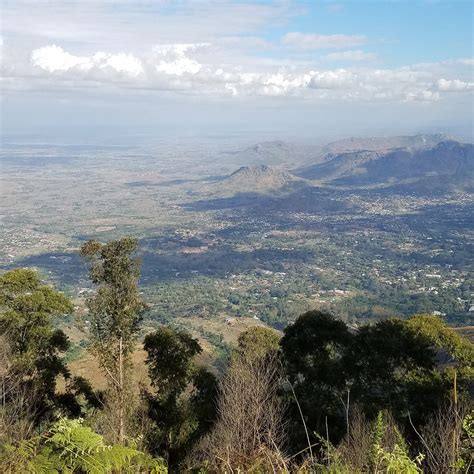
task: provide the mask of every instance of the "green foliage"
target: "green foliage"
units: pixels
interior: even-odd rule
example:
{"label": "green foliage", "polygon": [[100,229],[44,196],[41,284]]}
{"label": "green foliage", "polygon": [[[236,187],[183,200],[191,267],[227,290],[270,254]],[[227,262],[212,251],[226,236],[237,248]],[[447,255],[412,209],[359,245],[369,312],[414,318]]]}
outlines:
{"label": "green foliage", "polygon": [[346,378],[343,357],[346,352],[352,337],[345,323],[336,319],[329,314],[317,311],[311,311],[302,315],[291,325],[286,328],[281,343],[282,352],[286,365],[286,373],[295,393],[288,391],[288,401],[290,405],[291,427],[293,442],[296,442],[295,450],[303,449],[307,443],[301,420],[300,410],[295,403],[297,399],[310,431],[315,431],[321,433],[325,432],[325,417],[327,416],[333,434],[341,434],[344,424],[340,401],[340,397],[344,394],[346,387]]}
{"label": "green foliage", "polygon": [[[287,390],[290,407],[290,424],[296,449],[303,449],[307,443],[301,425],[302,414],[310,431],[325,433],[325,420],[327,416],[331,439],[338,440],[345,434],[347,423],[345,412],[348,405],[359,404],[369,417],[381,410],[389,409],[400,423],[409,425],[408,412],[416,425],[421,426],[426,418],[435,413],[443,402],[449,397],[452,389],[452,369],[436,366],[437,351],[442,350],[455,354],[459,372],[458,383],[461,392],[466,389],[471,381],[472,344],[458,335],[438,319],[431,316],[417,316],[407,321],[396,318],[387,319],[349,331],[345,323],[326,313],[314,311],[302,315],[292,325],[285,329],[281,343],[288,379],[295,391]],[[296,404],[296,400],[300,403],[301,411]]]}
{"label": "green foliage", "polygon": [[37,273],[28,269],[15,269],[0,276],[0,334],[6,337],[15,353],[16,368],[29,375],[38,369],[38,365],[45,365],[44,363],[38,364],[38,358],[47,358],[50,366],[56,365],[58,352],[64,352],[68,347],[68,340],[62,331],[54,330],[51,321],[53,317],[72,311],[72,305],[67,297],[48,286],[42,285]]}
{"label": "green foliage", "polygon": [[417,333],[425,337],[437,348],[444,349],[463,366],[470,366],[474,360],[474,345],[467,339],[463,337],[451,328],[448,327],[446,323],[434,315],[420,314],[411,317],[407,322],[408,327],[412,329]]}
{"label": "green foliage", "polygon": [[148,355],[146,361],[152,386],[158,390],[161,398],[175,397],[182,392],[189,382],[192,376],[194,368],[193,357],[201,352],[202,350],[198,342],[187,333],[183,331],[175,331],[170,328],[164,327],[160,327],[157,331],[146,336],[144,342],[144,348]]}
{"label": "green foliage", "polygon": [[112,371],[116,368],[113,361],[117,358],[117,340],[122,339],[122,356],[127,357],[133,350],[139,323],[146,308],[140,297],[138,289],[138,281],[140,266],[140,260],[135,256],[138,246],[136,239],[124,238],[104,244],[94,241],[89,241],[81,247],[81,255],[89,260],[90,266],[90,277],[93,283],[97,285],[97,292],[93,297],[88,299],[87,304],[89,309],[91,349],[98,355],[102,364]]}
{"label": "green foliage", "polygon": [[320,451],[320,456],[321,458],[319,462],[312,460],[313,468],[312,470],[319,473],[330,474],[355,474],[352,468],[344,459],[341,451],[329,441],[317,433],[313,434],[321,446]]}
{"label": "green foliage", "polygon": [[388,449],[384,444],[384,440],[386,429],[383,412],[379,412],[373,428],[372,437],[372,443],[370,448],[369,465],[370,472],[377,473],[397,474],[400,473],[415,474],[423,472],[419,467],[424,457],[422,454],[418,454],[414,460],[411,459],[408,453],[405,441],[396,427],[394,428],[396,441],[392,449]]}
{"label": "green foliage", "polygon": [[454,467],[458,468],[460,470],[468,472],[470,467],[474,461],[473,457],[474,447],[474,410],[470,410],[472,411],[464,417],[462,421],[462,430],[460,448],[460,455]]}
{"label": "green foliage", "polygon": [[154,389],[153,393],[144,390],[143,395],[148,405],[148,412],[150,417],[154,422],[154,428],[150,434],[148,442],[151,451],[162,454],[167,457],[169,465],[174,466],[182,460],[185,453],[198,437],[208,430],[216,415],[216,409],[214,403],[217,385],[216,378],[203,367],[199,368],[195,366],[194,357],[202,351],[198,341],[183,331],[175,331],[170,328],[162,327],[156,331],[146,336],[144,342],[144,348],[147,353],[146,361],[151,384]]}
{"label": "green foliage", "polygon": [[66,296],[50,287],[41,283],[39,276],[35,271],[28,269],[16,269],[7,272],[0,276],[0,334],[11,350],[11,363],[7,379],[21,383],[17,386],[31,393],[37,392],[36,408],[37,418],[43,418],[49,416],[54,408],[58,406],[59,400],[55,392],[57,376],[69,377],[69,372],[61,354],[69,348],[69,342],[66,335],[60,330],[53,327],[52,320],[56,317],[72,311],[72,304]]}
{"label": "green foliage", "polygon": [[153,473],[164,473],[168,471],[160,459],[154,459],[132,447],[127,447],[119,445],[107,445],[101,436],[82,424],[81,420],[60,419],[45,435],[36,437],[22,442],[16,447],[8,446],[1,455],[0,460],[4,469],[13,472],[33,472],[38,474],[81,473],[99,474],[118,471],[126,473],[144,472]]}
{"label": "green foliage", "polygon": [[[431,347],[430,341],[426,337],[415,332],[402,319],[393,318],[361,327],[356,334],[344,360],[344,365],[350,374],[353,381],[351,394],[369,410],[373,412],[390,407],[398,414],[408,410],[414,412],[413,405],[419,401],[420,391],[427,389],[423,381],[430,376],[431,371],[435,366],[435,354]],[[425,397],[430,396],[425,392]]]}
{"label": "green foliage", "polygon": [[240,334],[238,341],[238,345],[235,352],[241,357],[252,359],[257,359],[265,356],[269,353],[279,351],[279,344],[281,337],[279,333],[269,328],[256,326],[251,328]]}
{"label": "green foliage", "polygon": [[213,346],[213,350],[215,358],[215,362],[214,364],[220,372],[224,372],[229,362],[233,349],[231,345],[225,341],[223,335],[208,331],[204,330],[202,327],[198,327],[198,329],[203,338],[209,342]]}
{"label": "green foliage", "polygon": [[388,452],[381,447],[377,447],[375,452],[376,456],[376,467],[374,472],[381,472],[389,474],[397,474],[401,473],[408,474],[416,474],[424,472],[419,467],[423,459],[423,455],[419,454],[413,461],[409,456],[406,451],[396,444],[392,451]]}
{"label": "green foliage", "polygon": [[123,444],[130,419],[130,405],[125,401],[131,393],[131,370],[132,364],[131,355],[134,350],[140,322],[146,307],[141,298],[138,288],[140,261],[136,256],[138,244],[136,239],[124,238],[103,244],[92,240],[84,244],[81,249],[81,255],[89,260],[90,279],[98,286],[95,295],[86,301],[89,310],[88,317],[90,321],[89,336],[90,341],[89,349],[97,358],[108,379],[108,392],[109,406],[113,408],[112,412],[117,438]]}
{"label": "green foliage", "polygon": [[468,437],[474,440],[474,411],[470,414],[466,415],[466,416],[463,420],[463,429]]}

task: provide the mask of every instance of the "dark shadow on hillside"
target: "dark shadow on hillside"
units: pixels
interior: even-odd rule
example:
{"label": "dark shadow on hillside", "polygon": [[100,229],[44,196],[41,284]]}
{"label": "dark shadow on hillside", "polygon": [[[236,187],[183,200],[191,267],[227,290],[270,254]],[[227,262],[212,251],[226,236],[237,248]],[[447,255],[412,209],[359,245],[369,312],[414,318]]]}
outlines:
{"label": "dark shadow on hillside", "polygon": [[314,257],[312,253],[305,250],[258,249],[247,252],[238,252],[227,246],[213,249],[200,253],[188,254],[177,253],[165,255],[149,252],[143,253],[142,282],[147,283],[163,280],[188,279],[198,275],[210,277],[222,277],[229,274],[246,272],[255,269],[278,271],[284,271],[286,263],[311,261]]}
{"label": "dark shadow on hillside", "polygon": [[27,257],[12,264],[3,267],[4,271],[14,268],[34,267],[38,268],[43,275],[52,277],[59,280],[62,284],[69,285],[75,285],[86,284],[87,276],[87,266],[78,253],[50,252],[40,254]]}
{"label": "dark shadow on hillside", "polygon": [[203,211],[224,210],[246,208],[250,211],[256,214],[266,214],[270,212],[299,212],[319,214],[320,213],[338,213],[350,211],[357,212],[357,206],[345,198],[345,193],[341,192],[336,193],[332,190],[322,188],[308,187],[303,188],[281,197],[275,197],[257,193],[239,193],[231,197],[202,200],[182,205],[187,211]]}
{"label": "dark shadow on hillside", "polygon": [[[313,253],[303,250],[259,249],[247,252],[234,251],[230,246],[226,246],[207,250],[201,253],[193,253],[189,254],[181,253],[160,254],[145,250],[140,254],[142,259],[142,269],[141,284],[149,284],[160,281],[189,279],[197,276],[220,277],[230,274],[244,272],[255,269],[278,271],[284,271],[286,263],[312,261]],[[49,275],[58,280],[64,285],[89,286],[86,262],[76,253],[45,253],[39,255],[31,256],[2,268],[6,270],[21,267],[37,267],[44,275]]]}

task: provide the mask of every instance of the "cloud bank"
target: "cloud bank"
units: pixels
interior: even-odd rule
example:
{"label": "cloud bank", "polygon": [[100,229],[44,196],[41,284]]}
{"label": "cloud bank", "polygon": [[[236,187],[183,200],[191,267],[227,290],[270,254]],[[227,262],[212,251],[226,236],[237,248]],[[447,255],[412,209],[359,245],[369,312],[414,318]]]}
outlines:
{"label": "cloud bank", "polygon": [[[2,97],[11,124],[14,116],[20,125],[35,113],[39,124],[48,116],[52,123],[64,123],[63,116],[85,121],[111,108],[136,109],[150,108],[158,117],[161,106],[188,108],[186,113],[175,113],[185,121],[198,103],[202,110],[215,110],[217,124],[245,117],[248,110],[271,110],[266,116],[269,121],[281,120],[282,128],[295,127],[295,119],[310,112],[325,122],[329,112],[338,115],[334,127],[340,127],[340,117],[358,115],[362,122],[386,114],[385,121],[405,122],[406,115],[427,123],[450,121],[469,125],[472,121],[473,68],[474,60],[463,46],[467,29],[441,54],[439,44],[431,45],[424,38],[413,44],[413,24],[387,22],[387,39],[379,36],[380,26],[369,2],[355,8],[353,3],[299,2],[280,0],[265,2],[222,0],[182,0],[175,2],[164,0],[100,0],[35,2],[31,0],[4,0],[2,7],[3,22],[0,42]],[[440,9],[437,2],[423,2],[415,8]],[[241,119],[245,124],[262,122],[252,113],[250,119]],[[437,31],[436,24],[428,24],[426,33]],[[359,22],[353,17],[363,13],[367,21]],[[118,119],[120,111],[101,120]],[[401,4],[396,11],[406,9]],[[162,120],[170,119],[167,112]]]}
{"label": "cloud bank", "polygon": [[[95,87],[113,86],[129,90],[140,89],[212,96],[213,97],[278,97],[311,100],[378,101],[437,101],[446,93],[466,93],[473,90],[474,82],[444,76],[450,73],[451,63],[422,64],[389,69],[361,67],[349,67],[332,69],[310,68],[301,65],[277,66],[271,63],[267,64],[242,66],[223,61],[224,51],[217,45],[210,43],[177,43],[173,44],[159,44],[139,55],[124,51],[115,53],[102,51],[96,51],[89,55],[76,55],[55,44],[33,49],[26,65],[8,70],[9,76],[25,82],[23,88],[27,87],[28,81],[39,80],[53,87],[62,88],[87,86],[93,83]],[[348,60],[358,62],[376,59],[373,55],[359,50],[328,53],[323,59],[334,61]],[[464,60],[459,67],[470,67]]]}

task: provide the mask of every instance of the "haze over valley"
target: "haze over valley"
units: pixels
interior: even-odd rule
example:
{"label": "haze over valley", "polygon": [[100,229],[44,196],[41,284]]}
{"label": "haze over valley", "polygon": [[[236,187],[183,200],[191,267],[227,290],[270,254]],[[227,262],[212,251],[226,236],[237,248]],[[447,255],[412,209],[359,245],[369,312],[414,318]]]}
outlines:
{"label": "haze over valley", "polygon": [[164,142],[152,146],[111,146],[5,145],[2,157],[2,196],[4,207],[2,234],[2,268],[35,267],[73,297],[80,308],[90,291],[85,265],[78,255],[78,248],[88,238],[105,241],[127,235],[139,237],[143,264],[141,286],[150,305],[147,328],[166,321],[192,328],[199,335],[225,334],[226,320],[257,320],[279,329],[310,308],[326,308],[353,324],[394,315],[406,316],[421,312],[436,313],[454,325],[470,325],[473,318],[472,279],[473,145],[445,135],[423,135],[343,139],[329,144],[275,141],[247,144],[235,140]]}

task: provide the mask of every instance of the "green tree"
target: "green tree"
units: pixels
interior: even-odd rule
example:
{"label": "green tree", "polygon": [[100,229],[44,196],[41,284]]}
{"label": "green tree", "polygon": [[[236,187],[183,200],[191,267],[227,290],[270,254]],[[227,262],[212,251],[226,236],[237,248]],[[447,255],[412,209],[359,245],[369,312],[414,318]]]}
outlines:
{"label": "green tree", "polygon": [[408,319],[406,323],[408,327],[417,334],[426,338],[432,345],[435,349],[443,351],[447,356],[457,361],[459,366],[468,370],[473,368],[474,354],[474,345],[467,339],[451,328],[443,321],[439,318],[433,315],[425,314],[417,314]]}
{"label": "green tree", "polygon": [[202,350],[197,340],[184,331],[175,331],[166,327],[161,327],[156,331],[146,336],[144,342],[144,348],[147,353],[146,361],[150,379],[154,392],[144,390],[143,394],[148,404],[149,410],[149,415],[154,422],[155,428],[151,434],[149,443],[151,451],[167,457],[169,466],[175,466],[183,459],[184,455],[199,436],[209,429],[216,415],[214,400],[216,396],[216,378],[204,368],[196,366],[194,359]]}
{"label": "green tree", "polygon": [[239,357],[254,359],[262,358],[269,353],[279,351],[279,344],[281,336],[278,332],[272,329],[264,327],[257,326],[249,329],[239,335],[237,348],[235,350]]}
{"label": "green tree", "polygon": [[436,408],[444,392],[444,387],[439,382],[435,369],[435,354],[430,341],[426,336],[412,330],[406,322],[396,317],[373,324],[360,327],[343,361],[353,382],[351,393],[352,399],[363,405],[367,413],[376,413],[380,410],[389,409],[399,420],[406,416],[408,412],[426,415]]}
{"label": "green tree", "polygon": [[64,332],[53,327],[52,318],[72,312],[72,304],[65,295],[42,283],[37,273],[29,269],[16,269],[7,272],[0,276],[0,334],[3,339],[3,344],[10,348],[10,361],[7,373],[3,376],[2,397],[3,405],[13,398],[18,390],[35,395],[34,400],[29,400],[30,405],[34,405],[36,421],[50,417],[56,407],[64,407],[62,398],[56,394],[56,381],[59,375],[69,380],[70,374],[61,356],[69,346],[69,342]]}
{"label": "green tree", "polygon": [[347,378],[343,359],[351,341],[352,337],[345,323],[324,312],[316,311],[310,311],[302,315],[291,325],[286,328],[281,343],[281,347],[286,365],[288,380],[292,388],[288,393],[290,408],[292,438],[296,443],[295,448],[303,449],[308,444],[304,433],[301,416],[303,416],[309,432],[317,432],[325,434],[326,416],[333,433],[337,436],[342,434],[344,412],[342,402],[345,398],[347,388],[346,384]]}
{"label": "green tree", "polygon": [[90,329],[89,334],[91,351],[98,359],[100,365],[105,372],[109,383],[109,393],[116,417],[118,441],[123,444],[126,434],[126,398],[130,392],[132,363],[131,356],[135,346],[139,323],[146,307],[139,294],[138,281],[140,270],[140,261],[136,255],[138,244],[136,239],[125,238],[102,244],[96,241],[89,241],[82,246],[81,255],[89,260],[90,268],[90,278],[97,287],[95,295],[86,301],[89,311]]}

